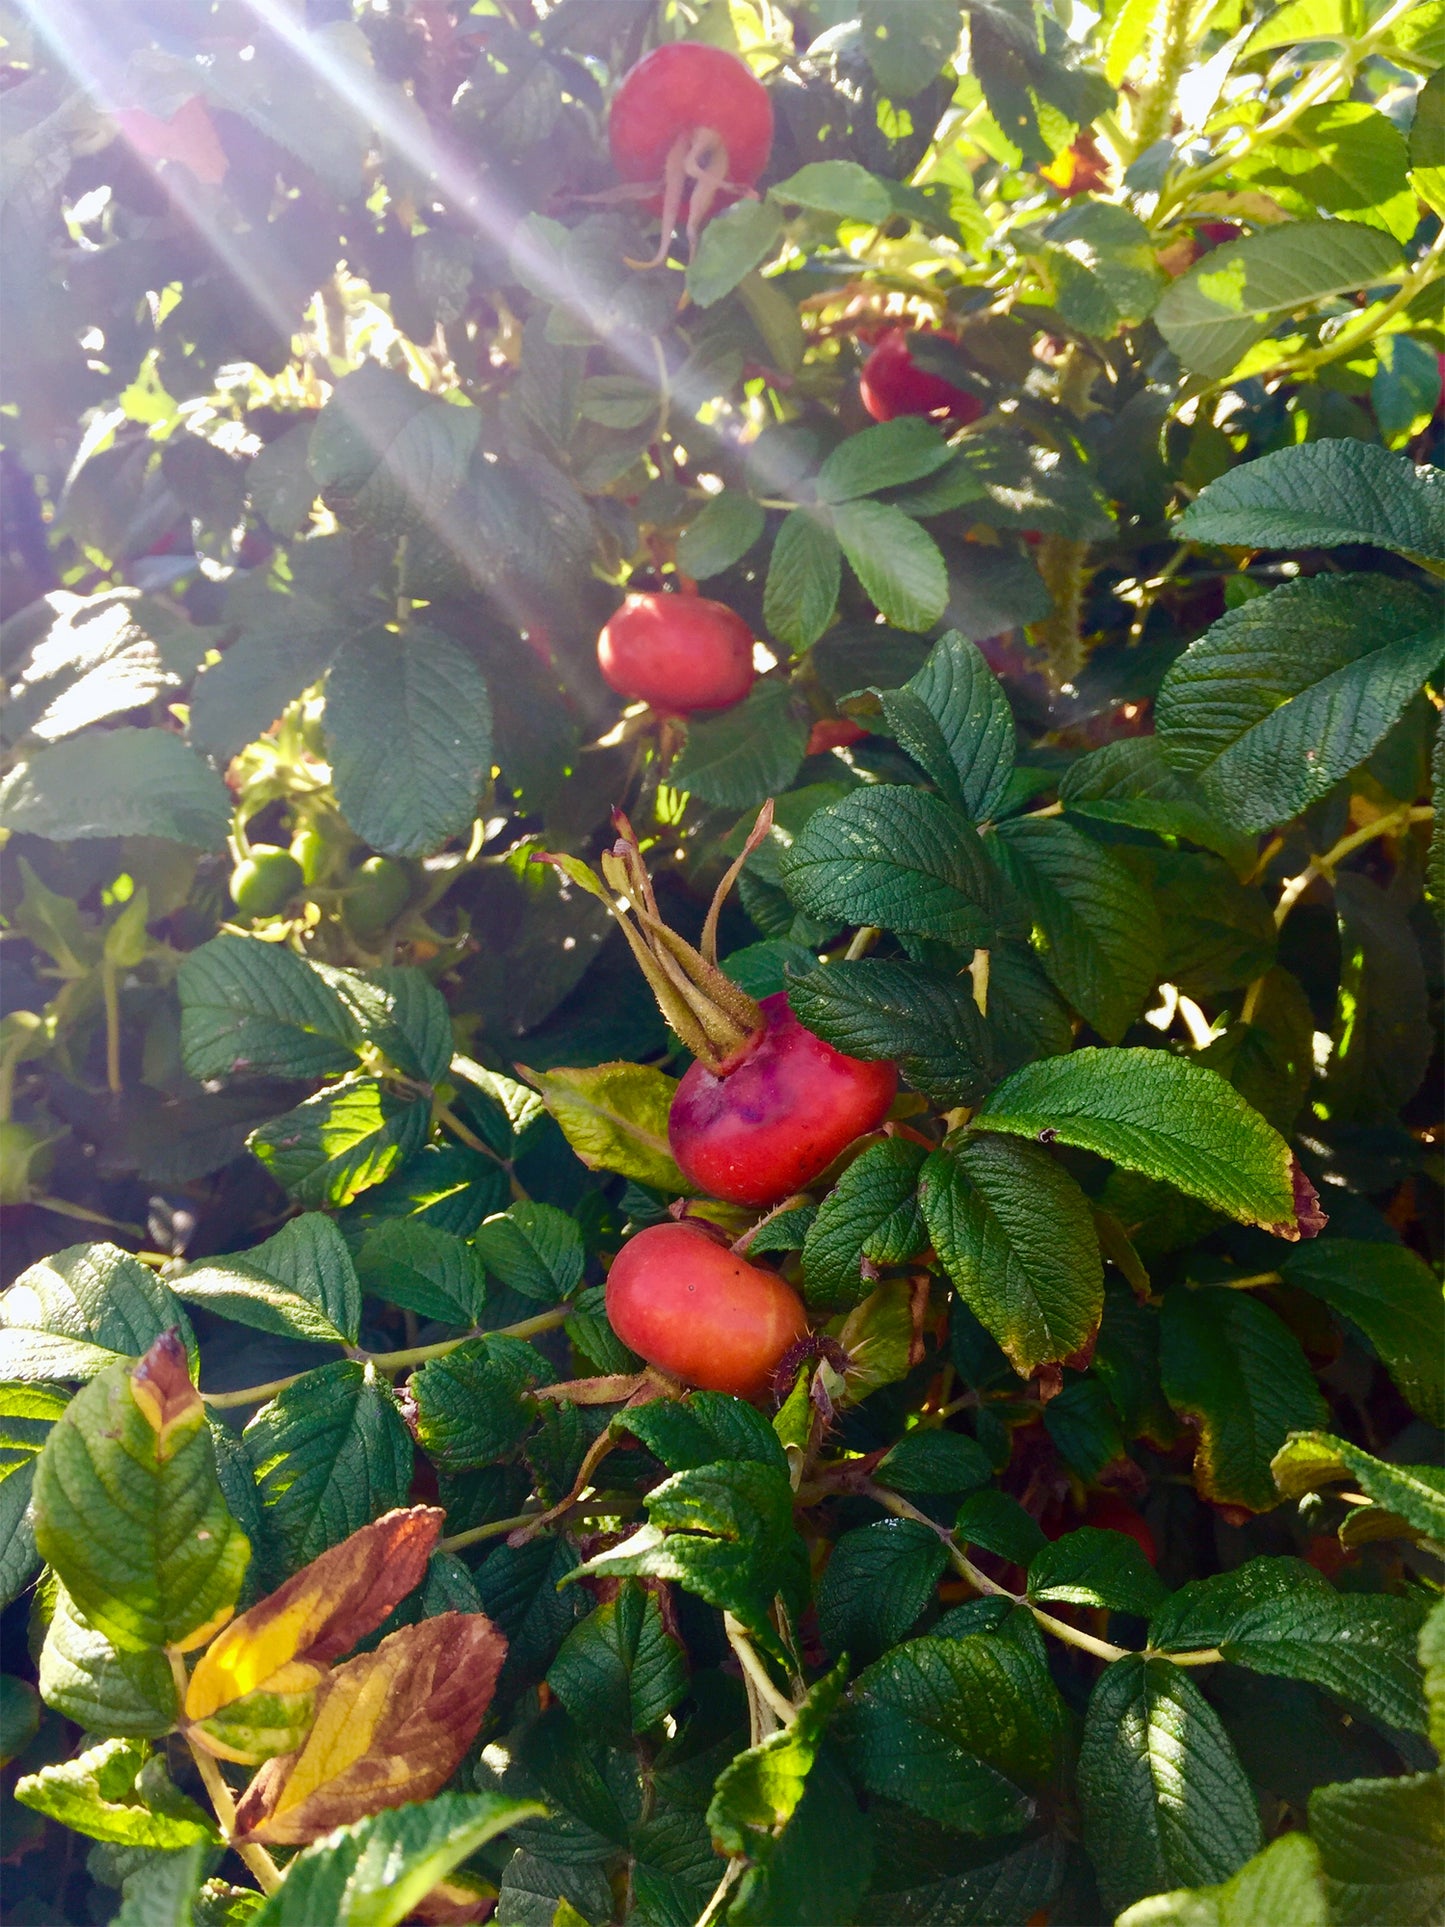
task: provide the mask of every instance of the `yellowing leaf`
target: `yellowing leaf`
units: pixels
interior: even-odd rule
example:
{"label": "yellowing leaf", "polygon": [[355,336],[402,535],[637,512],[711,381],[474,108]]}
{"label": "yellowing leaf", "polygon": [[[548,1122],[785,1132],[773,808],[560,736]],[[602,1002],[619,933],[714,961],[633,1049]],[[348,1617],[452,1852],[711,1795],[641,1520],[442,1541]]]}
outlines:
{"label": "yellowing leaf", "polygon": [[238,1839],[272,1844],[305,1845],[336,1827],[381,1810],[428,1799],[449,1780],[474,1737],[492,1697],[507,1640],[485,1615],[447,1612],[402,1629],[328,1675],[317,1693],[315,1721],[302,1748],[263,1765],[237,1805]]}
{"label": "yellowing leaf", "polygon": [[298,1745],[310,1718],[312,1696],[332,1661],[377,1627],[422,1578],[445,1516],[437,1508],[415,1507],[388,1513],[313,1560],[282,1587],[226,1627],[201,1658],[188,1684],[185,1707],[188,1721],[196,1723],[193,1737],[217,1756],[254,1764]]}

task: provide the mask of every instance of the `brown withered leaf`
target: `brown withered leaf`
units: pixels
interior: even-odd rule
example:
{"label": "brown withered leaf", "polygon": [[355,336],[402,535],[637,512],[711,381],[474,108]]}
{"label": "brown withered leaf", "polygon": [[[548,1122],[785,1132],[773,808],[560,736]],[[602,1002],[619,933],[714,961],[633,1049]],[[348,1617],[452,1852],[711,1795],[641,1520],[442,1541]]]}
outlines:
{"label": "brown withered leaf", "polygon": [[131,1372],[132,1397],[156,1435],[156,1459],[164,1464],[173,1454],[178,1430],[188,1437],[204,1419],[204,1403],[191,1380],[187,1352],[177,1330],[173,1328],[159,1336]]}
{"label": "brown withered leaf", "polygon": [[316,1670],[310,1685],[318,1683],[324,1668],[376,1628],[423,1577],[445,1516],[439,1508],[419,1506],[389,1512],[310,1562],[282,1586],[225,1628],[203,1655],[188,1683],[185,1706],[187,1720],[200,1722],[257,1690],[297,1690],[302,1683],[299,1673],[287,1674],[284,1685],[277,1682],[282,1670],[299,1664]]}
{"label": "brown withered leaf", "polygon": [[413,1910],[411,1920],[427,1927],[471,1927],[488,1919],[495,1908],[498,1891],[493,1884],[470,1872],[463,1871],[453,1873],[434,1887]]}
{"label": "brown withered leaf", "polygon": [[305,1845],[333,1829],[381,1810],[430,1798],[451,1777],[477,1732],[492,1697],[506,1649],[506,1638],[485,1615],[447,1612],[402,1629],[328,1675],[317,1692],[314,1723],[302,1747],[262,1765],[237,1805],[237,1839],[267,1844]]}

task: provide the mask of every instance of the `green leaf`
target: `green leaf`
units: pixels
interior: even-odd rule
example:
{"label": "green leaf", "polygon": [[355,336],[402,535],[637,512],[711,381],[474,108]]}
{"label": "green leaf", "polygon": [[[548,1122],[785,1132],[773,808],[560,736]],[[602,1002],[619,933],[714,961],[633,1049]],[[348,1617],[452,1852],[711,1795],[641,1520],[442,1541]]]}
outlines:
{"label": "green leaf", "polygon": [[1445,1754],[1445,1604],[1437,1600],[1426,1619],[1418,1644],[1418,1656],[1424,1673],[1424,1691],[1428,1712],[1428,1730],[1431,1743],[1438,1754]]}
{"label": "green leaf", "polygon": [[959,1509],[954,1526],[955,1538],[967,1545],[976,1546],[1025,1568],[1046,1543],[1045,1536],[1032,1515],[1023,1509],[1018,1500],[991,1486],[969,1494]]}
{"label": "green leaf", "polygon": [[795,653],[808,649],[824,632],[833,618],[841,581],[841,552],[832,528],[815,511],[796,507],[785,517],[773,545],[765,587],[763,613],[768,632]]}
{"label": "green leaf", "polygon": [[1127,1533],[1085,1526],[1067,1532],[1038,1552],[1028,1566],[1027,1597],[1038,1603],[1062,1602],[1149,1617],[1165,1599],[1165,1588],[1137,1542]]}
{"label": "green leaf", "polygon": [[713,717],[696,719],[689,724],[687,741],[670,770],[669,782],[717,807],[738,811],[751,810],[792,784],[804,757],[809,731],[808,719],[787,681],[766,678],[755,686],[745,701]]}
{"label": "green leaf", "polygon": [[1257,1224],[1283,1238],[1315,1235],[1317,1205],[1285,1142],[1218,1073],[1161,1050],[1087,1048],[1024,1066],[990,1094],[974,1120],[976,1128],[1035,1138],[1043,1133],[1171,1185],[1246,1224]]}
{"label": "green leaf", "polygon": [[[178,1849],[196,1842],[215,1843],[217,1832],[200,1808],[173,1789],[161,1768],[158,1778],[148,1770],[147,1750],[135,1740],[114,1738],[59,1764],[48,1766],[17,1781],[14,1796],[21,1803],[88,1837],[128,1847]],[[165,1804],[154,1801],[154,1793],[164,1790]]]}
{"label": "green leaf", "polygon": [[675,1195],[691,1195],[692,1189],[677,1167],[668,1145],[667,1119],[678,1082],[655,1067],[626,1063],[612,1063],[581,1070],[525,1071],[578,1157],[590,1169],[604,1169]]}
{"label": "green leaf", "polygon": [[29,1584],[41,1562],[35,1543],[31,1502],[33,1490],[34,1458],[9,1468],[0,1478],[0,1604],[9,1605]]}
{"label": "green leaf", "polygon": [[1020,1375],[1027,1378],[1039,1365],[1068,1358],[1084,1349],[1098,1325],[1103,1305],[1103,1271],[1092,1215],[1083,1193],[1066,1171],[1038,1147],[980,1136],[968,1137],[928,1156],[919,1181],[919,1200],[935,1250],[964,1302],[997,1340]]}
{"label": "green leaf", "polygon": [[857,163],[845,160],[810,162],[768,190],[770,200],[873,225],[887,221],[894,212],[890,184]]}
{"label": "green leaf", "polygon": [[1262,188],[1289,212],[1309,219],[1319,210],[1382,228],[1404,244],[1409,242],[1417,225],[1418,211],[1406,178],[1410,156],[1404,136],[1386,114],[1362,101],[1334,100],[1313,104],[1231,171],[1235,178]]}
{"label": "green leaf", "polygon": [[1152,899],[1117,857],[1070,824],[1059,819],[1014,819],[999,825],[991,847],[997,851],[1002,868],[1033,914],[1033,945],[1053,983],[1074,1008],[1109,1042],[1118,1043],[1158,980],[1164,939]]}
{"label": "green leaf", "polygon": [[1161,1325],[1161,1372],[1164,1391],[1175,1411],[1198,1428],[1194,1481],[1203,1496],[1217,1502],[1265,1511],[1277,1502],[1269,1466],[1292,1430],[1322,1423],[1326,1407],[1297,1339],[1275,1313],[1251,1294],[1219,1287],[1175,1289],[1166,1294]]}
{"label": "green leaf", "polygon": [[1102,1380],[1092,1375],[1069,1380],[1044,1409],[1044,1428],[1068,1467],[1087,1483],[1101,1482],[1107,1468],[1127,1469],[1129,1462],[1119,1417]]}
{"label": "green leaf", "polygon": [[620,1544],[595,1556],[568,1577],[649,1576],[672,1580],[740,1620],[760,1645],[780,1659],[783,1655],[769,1615],[774,1598],[781,1591],[795,1610],[806,1586],[807,1560],[792,1520],[792,1494],[786,1473],[773,1466],[747,1460],[703,1465],[677,1472],[645,1495],[649,1523]]}
{"label": "green leaf", "polygon": [[392,1172],[424,1145],[430,1125],[430,1108],[426,1100],[396,1095],[382,1078],[357,1076],[343,1080],[251,1133],[247,1146],[298,1204],[310,1209],[342,1206]]}
{"label": "green leaf", "polygon": [[1445,1426],[1445,1349],[1442,1344],[1445,1316],[1440,1282],[1417,1254],[1401,1244],[1345,1239],[1318,1240],[1291,1253],[1280,1267],[1286,1282],[1321,1299],[1365,1335],[1412,1406],[1433,1425]]}
{"label": "green leaf", "polygon": [[949,0],[912,0],[906,21],[887,0],[861,0],[858,17],[863,50],[880,89],[893,101],[909,100],[924,90],[956,54],[959,36],[959,11]]}
{"label": "green leaf", "polygon": [[833,529],[842,550],[868,596],[891,625],[907,631],[925,632],[942,618],[948,602],[948,574],[944,558],[933,538],[900,508],[880,502],[860,499],[838,503],[832,510]]}
{"label": "green leaf", "polygon": [[253,1918],[250,1927],[315,1927],[322,1921],[333,1927],[394,1927],[415,1913],[428,1894],[460,1864],[497,1835],[546,1811],[537,1802],[512,1800],[490,1793],[447,1792],[423,1803],[391,1809],[330,1833],[291,1860],[282,1886]]}
{"label": "green leaf", "polygon": [[912,1824],[910,1820],[892,1859],[880,1845],[881,1866],[875,1876],[874,1892],[887,1902],[889,1927],[974,1927],[990,1927],[994,1921],[1028,1920],[1043,1915],[1057,1897],[1064,1875],[1065,1846],[1057,1832],[1046,1834],[979,1865],[971,1864],[976,1856],[970,1854],[961,1871],[932,1878],[919,1878],[933,1868],[915,1856]]}
{"label": "green leaf", "polygon": [[1254,1796],[1220,1720],[1189,1678],[1169,1661],[1131,1656],[1106,1666],[1090,1699],[1079,1756],[1078,1781],[1085,1839],[1105,1906],[1111,1913],[1152,1892],[1225,1880],[1263,1845]]}
{"label": "green leaf", "polygon": [[1445,1775],[1438,1771],[1396,1778],[1359,1780],[1315,1788],[1309,1797],[1309,1825],[1323,1865],[1329,1919],[1333,1927],[1378,1927],[1387,1920],[1394,1927],[1426,1927],[1438,1920],[1445,1905]]}
{"label": "green leaf", "polygon": [[780,875],[790,900],[807,915],[862,924],[875,923],[897,931],[933,938],[961,947],[990,943],[995,929],[998,890],[977,835],[964,819],[939,798],[904,786],[878,785],[856,790],[837,803],[814,812],[780,861]]}
{"label": "green leaf", "polygon": [[680,570],[696,579],[706,579],[730,569],[750,551],[763,533],[766,519],[764,509],[737,489],[726,489],[710,499],[678,538],[677,563]]}
{"label": "green leaf", "polygon": [[876,1468],[875,1482],[906,1494],[937,1494],[958,1496],[987,1484],[993,1475],[992,1460],[977,1441],[965,1435],[934,1427],[917,1428],[906,1433]]}
{"label": "green leaf", "polygon": [[1165,1653],[1216,1647],[1225,1659],[1265,1675],[1304,1680],[1360,1708],[1392,1728],[1423,1733],[1426,1723],[1417,1645],[1424,1608],[1414,1601],[1390,1596],[1337,1592],[1315,1568],[1298,1559],[1260,1557],[1223,1574],[1184,1585],[1156,1615],[1150,1628],[1150,1646]]}
{"label": "green leaf", "polygon": [[685,1401],[659,1400],[627,1409],[614,1420],[614,1427],[636,1435],[670,1472],[697,1469],[727,1458],[753,1462],[787,1475],[789,1465],[770,1424],[752,1406],[737,1398],[714,1392],[693,1392]]}
{"label": "green leaf", "polygon": [[195,1356],[195,1343],[186,1315],[167,1285],[147,1266],[112,1244],[73,1245],[27,1268],[0,1299],[0,1377],[13,1380],[88,1379],[119,1360],[138,1359],[162,1333],[175,1327],[180,1333],[190,1355]]}
{"label": "green leaf", "polygon": [[12,743],[26,737],[52,743],[108,718],[149,704],[162,690],[177,687],[191,671],[211,632],[181,622],[173,625],[196,644],[188,661],[182,651],[167,649],[164,608],[129,589],[84,598],[55,590],[40,607],[53,618],[29,651],[23,672],[8,693],[3,729],[5,740]]}
{"label": "green leaf", "polygon": [[788,982],[789,1003],[802,1024],[846,1054],[866,1061],[895,1060],[908,1082],[942,1107],[976,1102],[988,1086],[993,1069],[994,1049],[967,979],[951,978],[908,963],[860,958],[836,962]]}
{"label": "green leaf", "polygon": [[1054,304],[1069,325],[1100,340],[1110,339],[1123,325],[1141,323],[1152,311],[1166,283],[1157,262],[1148,228],[1136,215],[1115,203],[1079,198],[1038,231],[1046,265],[1054,284]]}
{"label": "green leaf", "polygon": [[318,1213],[307,1213],[286,1223],[273,1237],[242,1255],[200,1261],[185,1268],[172,1279],[179,1296],[247,1326],[305,1339],[357,1344],[361,1313],[361,1291],[349,1251],[333,1221]]}
{"label": "green leaf", "polygon": [[486,684],[471,658],[437,631],[414,624],[399,636],[378,627],[365,630],[344,644],[327,678],[326,722],[337,802],[351,827],[375,849],[396,857],[428,855],[470,827],[489,782],[492,758],[492,715]]}
{"label": "green leaf", "polygon": [[1288,1498],[1349,1477],[1375,1504],[1396,1515],[1432,1541],[1445,1544],[1445,1473],[1435,1466],[1387,1464],[1349,1442],[1319,1431],[1302,1431],[1294,1434],[1275,1455],[1272,1467],[1275,1483]]}
{"label": "green leaf", "polygon": [[771,202],[742,200],[708,223],[702,232],[686,274],[687,293],[699,309],[714,306],[774,253],[784,233],[785,221],[780,209]]}
{"label": "green leaf", "polygon": [[345,611],[334,603],[300,592],[267,591],[246,596],[239,632],[227,644],[219,662],[203,668],[192,690],[187,733],[191,743],[223,766],[270,727],[286,708],[322,677],[353,626]]}
{"label": "green leaf", "polygon": [[707,1822],[716,1851],[732,1857],[744,1856],[766,1867],[781,1833],[799,1806],[827,1727],[841,1698],[846,1673],[840,1665],[810,1689],[789,1725],[734,1758],[718,1777],[715,1793],[708,1808]]}
{"label": "green leaf", "polygon": [[450,1014],[441,992],[418,968],[382,968],[367,972],[341,971],[317,964],[318,970],[353,1012],[364,1039],[381,1050],[403,1074],[432,1086],[443,1080],[451,1064],[453,1039]]}
{"label": "green leaf", "polygon": [[170,1730],[177,1718],[176,1688],[168,1658],[158,1650],[122,1651],[81,1617],[64,1587],[58,1585],[52,1614],[38,1662],[39,1688],[47,1705],[94,1736],[158,1737]]}
{"label": "green leaf", "polygon": [[1405,334],[1381,334],[1375,344],[1377,363],[1371,382],[1370,401],[1375,418],[1387,447],[1398,449],[1425,431],[1439,404],[1442,391],[1442,378],[1438,358],[1422,343]]}
{"label": "green leaf", "polygon": [[[878,423],[844,439],[824,460],[816,477],[819,500],[835,505],[921,479],[949,463],[954,454],[934,423],[919,416],[901,416],[889,421]],[[816,163],[804,172],[835,168],[849,163]]]}
{"label": "green leaf", "polygon": [[310,422],[304,417],[300,424],[266,443],[253,457],[246,471],[246,483],[252,504],[274,534],[285,540],[295,539],[309,523],[317,487],[309,465]]}
{"label": "green leaf", "polygon": [[309,457],[316,487],[344,522],[358,522],[388,534],[401,534],[434,521],[462,480],[478,436],[482,416],[473,407],[442,402],[399,374],[370,361],[338,382],[312,428]]}
{"label": "green leaf", "polygon": [[1010,1637],[975,1633],[956,1638],[927,1637],[899,1646],[862,1672],[851,1690],[844,1738],[850,1765],[870,1790],[964,1833],[985,1835],[1021,1830],[1034,1812],[1028,1790],[1047,1781],[1063,1729],[1063,1707],[1042,1660]]}
{"label": "green leaf", "polygon": [[1161,979],[1196,999],[1212,1000],[1264,977],[1275,964],[1278,936],[1271,908],[1260,889],[1243,886],[1224,862],[1200,852],[1134,847],[1123,852],[1123,859],[1153,897],[1166,940],[1160,967]]}
{"label": "green leaf", "polygon": [[1234,468],[1204,488],[1179,519],[1177,532],[1193,540],[1253,548],[1317,548],[1360,543],[1445,561],[1445,472],[1354,439],[1324,439],[1276,451]]}
{"label": "green leaf", "polygon": [[1166,289],[1154,312],[1154,322],[1189,372],[1211,378],[1226,375],[1277,320],[1313,303],[1401,276],[1403,255],[1398,242],[1380,230],[1340,220],[1294,222],[1216,248]]}
{"label": "green leaf", "polygon": [[448,1472],[491,1464],[515,1448],[533,1424],[535,1413],[526,1396],[536,1385],[552,1382],[553,1372],[541,1355],[522,1340],[499,1336],[473,1338],[443,1358],[430,1360],[408,1382],[415,1405],[417,1439],[435,1464]]}
{"label": "green leaf", "polygon": [[827,1652],[865,1664],[904,1640],[931,1599],[948,1560],[939,1534],[915,1521],[889,1518],[841,1534],[832,1551],[817,1598],[819,1629]]}
{"label": "green leaf", "polygon": [[571,1296],[581,1282],[586,1258],[581,1231],[573,1218],[555,1206],[524,1200],[485,1220],[474,1235],[473,1245],[489,1276],[523,1296],[550,1305]]}
{"label": "green leaf", "polygon": [[0,783],[0,827],[60,841],[129,835],[158,837],[209,851],[223,849],[230,823],[230,796],[219,776],[176,736],[164,730],[126,727],[76,736],[15,765]]}
{"label": "green leaf", "polygon": [[1247,874],[1256,860],[1254,841],[1218,822],[1195,784],[1167,763],[1157,736],[1123,738],[1084,755],[1067,769],[1059,784],[1059,799],[1071,814],[1170,836],[1180,836],[1222,856],[1237,874]]}
{"label": "green leaf", "polygon": [[1371,1120],[1395,1113],[1411,1099],[1427,1074],[1435,1042],[1419,944],[1402,899],[1358,872],[1346,872],[1335,878],[1335,903],[1340,939],[1339,984],[1330,1055],[1325,1073],[1325,1098],[1331,1118]]}
{"label": "green leaf", "polygon": [[1231,827],[1250,830],[1284,822],[1319,798],[1376,749],[1440,659],[1442,648],[1429,592],[1375,574],[1294,580],[1227,613],[1173,663],[1161,687],[1156,715],[1161,745],[1172,766],[1194,777],[1215,813]]}
{"label": "green leaf", "polygon": [[37,1545],[88,1622],[123,1651],[138,1652],[167,1644],[183,1648],[230,1614],[250,1557],[250,1546],[228,1512],[217,1477],[216,1460],[200,1397],[189,1384],[184,1351],[176,1338],[159,1339],[138,1368],[111,1365],[76,1395],[53,1427],[36,1467],[34,1498]]}
{"label": "green leaf", "polygon": [[811,1308],[850,1309],[870,1293],[879,1266],[902,1264],[925,1247],[928,1238],[916,1202],[918,1174],[927,1154],[923,1147],[904,1140],[894,1139],[868,1147],[853,1161],[824,1200],[803,1243],[802,1260],[805,1297]]}
{"label": "green leaf", "polygon": [[181,1004],[181,1050],[187,1073],[200,1081],[246,1073],[307,1078],[333,1075],[354,1068],[360,1036],[353,1016],[323,976],[285,946],[223,933],[190,953],[182,960],[177,981]]}
{"label": "green leaf", "polygon": [[356,1268],[362,1288],[384,1301],[416,1312],[419,1316],[457,1326],[471,1326],[480,1319],[485,1298],[485,1282],[480,1256],[464,1238],[416,1219],[402,1218],[378,1221],[369,1227],[356,1253]]}
{"label": "green leaf", "polygon": [[1279,1836],[1222,1885],[1177,1891],[1141,1900],[1118,1917],[1116,1927],[1273,1927],[1288,1920],[1290,1927],[1329,1927],[1319,1853],[1309,1835],[1294,1831]]}
{"label": "green leaf", "polygon": [[615,1598],[602,1605],[570,1631],[547,1675],[547,1684],[583,1731],[597,1732],[619,1746],[655,1727],[688,1690],[688,1667],[683,1649],[665,1627],[656,1594],[629,1580],[621,1582]]}
{"label": "green leaf", "polygon": [[[975,822],[990,819],[1002,802],[1013,767],[1015,744],[1013,717],[1006,696],[979,649],[953,629],[938,640],[926,661],[904,687],[936,723],[956,777],[957,791],[954,799]],[[912,746],[900,735],[899,739],[912,755]],[[888,694],[881,698],[888,714]],[[922,764],[937,781],[938,773]]]}
{"label": "green leaf", "polygon": [[1313,1075],[1313,1013],[1297,978],[1277,966],[1265,974],[1249,1023],[1235,1022],[1200,1053],[1197,1061],[1227,1077],[1239,1093],[1284,1135],[1291,1131]]}
{"label": "green leaf", "polygon": [[309,1372],[254,1415],[242,1437],[258,1485],[267,1523],[280,1544],[283,1577],[385,1512],[404,1503],[412,1477],[413,1449],[393,1392],[369,1368],[350,1360],[338,1360]]}

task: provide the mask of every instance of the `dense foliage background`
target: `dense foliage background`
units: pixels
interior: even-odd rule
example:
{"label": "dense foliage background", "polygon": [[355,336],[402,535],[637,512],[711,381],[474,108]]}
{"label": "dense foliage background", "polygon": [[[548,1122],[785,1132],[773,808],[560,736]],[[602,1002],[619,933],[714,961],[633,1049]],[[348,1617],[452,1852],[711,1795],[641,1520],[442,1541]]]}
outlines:
{"label": "dense foliage background", "polygon": [[[3,965],[0,1035],[0,1549],[6,1920],[280,1924],[495,1918],[506,1927],[1153,1922],[1373,1927],[1442,1917],[1442,1556],[1439,1017],[1439,769],[1445,9],[1439,0],[1121,0],[1099,16],[1069,0],[357,0],[3,0]],[[665,1143],[678,1049],[605,906],[536,854],[596,861],[627,810],[667,915],[695,940],[712,890],[768,797],[777,811],[722,914],[724,968],[857,1057],[898,1059],[905,1084],[888,1123],[750,1238],[802,1291],[819,1338],[760,1406],[647,1378],[605,1320],[605,1268],[631,1233],[685,1210],[742,1237],[759,1215],[693,1198]],[[608,163],[608,99],[646,49],[678,39],[739,50],[771,95],[775,140],[758,187],[651,269],[657,222]],[[745,616],[769,663],[744,704],[687,724],[618,701],[597,673],[596,635],[625,592],[695,585]],[[894,328],[958,404],[874,424],[859,395],[864,360]],[[315,1740],[339,1706],[346,1764]]]}

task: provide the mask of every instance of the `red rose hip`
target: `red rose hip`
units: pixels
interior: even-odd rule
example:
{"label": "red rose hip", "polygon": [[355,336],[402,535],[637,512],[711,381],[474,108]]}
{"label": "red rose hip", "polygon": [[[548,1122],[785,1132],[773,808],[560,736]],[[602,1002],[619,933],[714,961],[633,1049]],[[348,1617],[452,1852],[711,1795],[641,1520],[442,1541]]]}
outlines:
{"label": "red rose hip", "polygon": [[809,1185],[857,1138],[879,1127],[897,1093],[897,1068],[891,1061],[866,1062],[843,1055],[803,1026],[791,1011],[785,991],[760,1000],[765,1029],[736,1066],[718,1075],[699,1060],[684,1075],[670,1108],[668,1134],[673,1155],[686,1176],[709,1195],[748,1206],[768,1206]]}
{"label": "red rose hip", "polygon": [[746,698],[754,680],[753,637],[746,621],[722,603],[690,595],[643,593],[630,595],[600,632],[597,648],[599,668],[608,685],[623,697],[646,702],[663,713],[685,715],[730,707]]}
{"label": "red rose hip", "polygon": [[916,364],[910,348],[917,332],[900,326],[889,329],[879,340],[865,362],[860,378],[860,394],[865,410],[880,423],[905,415],[925,416],[946,409],[950,420],[964,426],[982,416],[985,405],[976,396]]}
{"label": "red rose hip", "polygon": [[747,1262],[705,1232],[683,1223],[664,1223],[644,1229],[625,1244],[610,1268],[606,1290],[607,1317],[618,1337],[647,1362],[693,1386],[752,1398],[766,1390],[772,1373],[788,1349],[807,1333],[806,1313],[799,1298],[779,1275]]}

